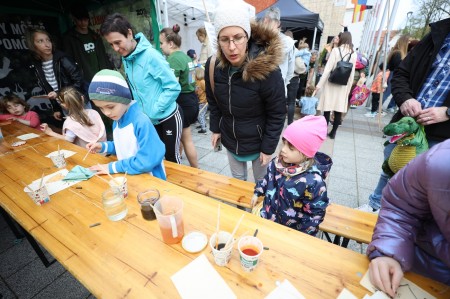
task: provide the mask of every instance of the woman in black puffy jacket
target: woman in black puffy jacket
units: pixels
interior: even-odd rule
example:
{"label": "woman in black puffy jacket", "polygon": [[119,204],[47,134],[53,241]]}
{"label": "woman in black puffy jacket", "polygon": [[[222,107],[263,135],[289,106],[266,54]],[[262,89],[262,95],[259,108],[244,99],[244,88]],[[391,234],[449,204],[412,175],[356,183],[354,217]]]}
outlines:
{"label": "woman in black puffy jacket", "polygon": [[39,86],[44,90],[51,102],[53,107],[53,116],[57,121],[53,123],[58,126],[62,126],[62,116],[63,110],[57,100],[57,92],[64,87],[71,86],[76,88],[85,95],[85,91],[82,88],[83,80],[82,71],[76,63],[64,53],[55,49],[49,33],[41,29],[30,29],[27,33],[26,39],[28,47],[32,55],[32,62],[30,67],[36,75]]}
{"label": "woman in black puffy jacket", "polygon": [[[247,180],[247,162],[252,162],[253,173],[255,180],[263,178],[266,172],[267,165],[276,149],[285,120],[286,114],[286,107],[284,85],[280,70],[278,66],[282,59],[282,44],[277,32],[273,31],[263,24],[251,23],[245,9],[225,4],[216,9],[215,25],[218,41],[217,59],[213,68],[211,58],[207,62],[205,68],[205,81],[207,97],[210,109],[210,129],[212,133],[212,145],[216,147],[220,139],[227,151],[229,163],[233,177],[243,180]],[[214,91],[211,87],[212,83],[210,77],[211,70],[214,70]]]}

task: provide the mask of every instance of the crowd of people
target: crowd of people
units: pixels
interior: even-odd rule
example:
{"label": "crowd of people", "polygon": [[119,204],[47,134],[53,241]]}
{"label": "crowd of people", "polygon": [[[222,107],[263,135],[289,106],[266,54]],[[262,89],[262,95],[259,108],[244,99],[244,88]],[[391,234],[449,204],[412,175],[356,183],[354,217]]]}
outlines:
{"label": "crowd of people", "polygon": [[[198,123],[199,134],[211,133],[211,148],[225,147],[232,177],[243,180],[248,180],[247,163],[251,163],[256,186],[252,202],[255,214],[311,235],[316,235],[329,201],[325,180],[332,166],[332,159],[318,150],[327,137],[333,139],[350,105],[349,101],[355,87],[365,83],[365,76],[373,76],[371,91],[372,105],[370,116],[376,115],[384,81],[388,86],[383,101],[392,93],[392,103],[387,108],[399,107],[391,122],[410,115],[423,127],[431,150],[419,156],[390,179],[383,172],[365,210],[379,213],[379,219],[368,252],[371,280],[380,289],[394,297],[404,271],[412,270],[446,283],[450,284],[450,202],[449,165],[446,161],[450,150],[450,95],[448,66],[450,62],[450,18],[431,24],[431,32],[408,53],[409,36],[402,36],[387,57],[387,73],[381,64],[376,74],[369,74],[367,58],[354,48],[351,33],[345,30],[334,37],[321,53],[311,50],[305,39],[295,40],[291,31],[282,33],[280,11],[276,8],[270,8],[261,20],[252,20],[247,9],[238,2],[222,2],[216,9],[214,24],[217,41],[217,52],[213,54],[206,30],[202,27],[195,33],[202,47],[199,56],[192,49],[185,53],[180,49],[182,41],[178,24],[159,32],[161,53],[139,32],[134,32],[132,24],[123,15],[116,13],[107,16],[100,28],[100,36],[89,28],[89,14],[84,8],[74,7],[72,13],[74,25],[64,36],[64,52],[56,49],[49,33],[41,29],[30,29],[26,34],[35,79],[45,92],[53,107],[53,116],[41,116],[30,110],[27,103],[13,94],[2,98],[0,119],[16,121],[86,148],[90,152],[116,155],[118,160],[109,164],[92,166],[91,170],[101,174],[126,172],[130,174],[148,173],[166,180],[163,159],[180,164],[183,150],[191,167],[198,167],[197,151],[191,134],[191,126]],[[107,60],[102,39],[122,58],[123,72],[112,70],[112,64]],[[384,151],[385,158],[394,150],[395,144],[389,144]],[[300,119],[295,120],[295,103],[301,107]],[[90,43],[95,46],[87,52],[84,43]],[[256,205],[258,196],[265,196],[260,205]],[[281,139],[282,145],[279,153],[274,153]]]}

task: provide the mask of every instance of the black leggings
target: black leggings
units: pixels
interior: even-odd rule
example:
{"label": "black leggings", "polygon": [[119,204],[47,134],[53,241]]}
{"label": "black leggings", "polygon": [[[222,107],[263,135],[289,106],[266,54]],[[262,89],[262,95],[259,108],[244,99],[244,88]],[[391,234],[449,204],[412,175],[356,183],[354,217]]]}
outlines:
{"label": "black leggings", "polygon": [[155,125],[155,128],[160,138],[165,145],[166,151],[165,156],[166,160],[180,164],[181,162],[180,149],[180,145],[181,137],[183,126],[182,116],[177,105],[177,109],[171,115],[164,119],[160,120],[158,125]]}

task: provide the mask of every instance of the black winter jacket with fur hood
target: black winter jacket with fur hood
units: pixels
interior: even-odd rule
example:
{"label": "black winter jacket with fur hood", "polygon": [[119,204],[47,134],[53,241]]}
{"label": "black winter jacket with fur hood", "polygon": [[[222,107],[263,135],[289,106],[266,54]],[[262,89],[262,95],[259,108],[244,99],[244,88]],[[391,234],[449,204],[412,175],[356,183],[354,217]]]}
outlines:
{"label": "black winter jacket with fur hood", "polygon": [[247,56],[246,60],[239,70],[231,75],[230,68],[231,66],[219,48],[214,73],[214,95],[212,91],[209,74],[209,66],[211,58],[209,58],[205,66],[205,81],[207,98],[210,109],[210,130],[214,133],[221,133],[221,143],[231,152],[240,155],[246,155],[258,153],[273,154],[277,146],[284,124],[286,113],[286,105],[284,84],[280,70],[278,66],[281,62],[283,45],[276,32],[274,32],[265,25],[258,23],[251,23],[251,36],[247,45]]}

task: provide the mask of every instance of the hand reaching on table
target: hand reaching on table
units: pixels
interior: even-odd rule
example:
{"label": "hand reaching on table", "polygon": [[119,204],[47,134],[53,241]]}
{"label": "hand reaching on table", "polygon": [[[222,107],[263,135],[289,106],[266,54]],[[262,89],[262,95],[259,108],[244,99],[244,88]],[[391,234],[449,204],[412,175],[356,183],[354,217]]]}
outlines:
{"label": "hand reaching on table", "polygon": [[102,148],[102,147],[101,143],[93,142],[86,144],[86,149],[91,153],[95,153],[99,152]]}
{"label": "hand reaching on table", "polygon": [[369,266],[369,274],[370,280],[375,287],[380,290],[384,292],[393,298],[394,298],[401,281],[403,277],[403,272],[399,263],[395,259],[385,256],[373,258]]}
{"label": "hand reaching on table", "polygon": [[253,208],[258,202],[258,196],[255,194],[254,194],[251,199],[251,208]]}
{"label": "hand reaching on table", "polygon": [[96,164],[98,165],[94,165],[90,167],[89,166],[89,170],[94,171],[96,171],[96,174],[109,174],[109,169],[108,164]]}

